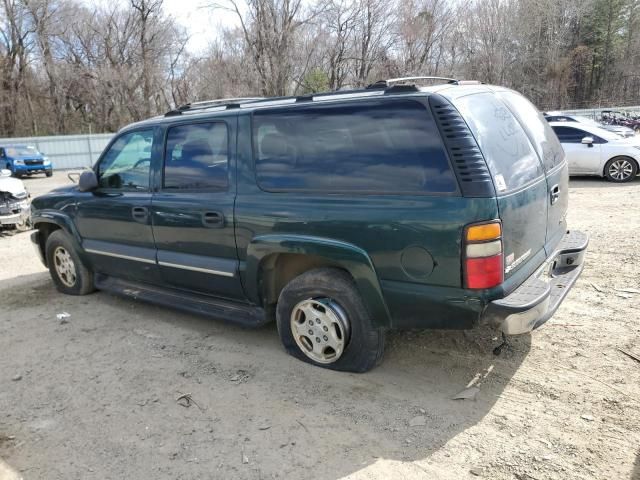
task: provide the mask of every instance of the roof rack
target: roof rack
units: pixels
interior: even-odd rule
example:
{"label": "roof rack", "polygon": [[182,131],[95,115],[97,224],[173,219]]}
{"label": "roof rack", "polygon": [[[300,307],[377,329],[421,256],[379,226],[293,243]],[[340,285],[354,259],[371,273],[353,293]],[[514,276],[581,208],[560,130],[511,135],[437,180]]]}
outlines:
{"label": "roof rack", "polygon": [[378,81],[362,89],[341,90],[329,92],[307,94],[296,96],[266,97],[244,97],[219,99],[188,103],[166,113],[165,117],[180,115],[187,113],[197,113],[204,110],[213,111],[241,108],[252,108],[294,104],[308,102],[318,102],[343,99],[368,97],[389,94],[420,92],[414,83],[407,83],[416,80],[436,80],[446,84],[459,85],[481,83],[474,81],[464,81],[446,77],[424,76],[404,77]]}
{"label": "roof rack", "polygon": [[[407,82],[418,80],[435,80],[440,81],[444,83],[451,84],[458,84],[459,81],[456,79],[447,77],[429,76],[415,76],[411,77],[403,77],[383,80],[379,80],[374,83],[367,86],[366,89],[388,88],[393,86],[393,84],[407,84]],[[414,86],[412,84],[405,86]]]}
{"label": "roof rack", "polygon": [[209,100],[187,103],[167,112],[164,116],[169,116],[182,115],[183,113],[218,107],[223,107],[228,108],[232,105],[236,107],[243,103],[256,101],[264,99],[264,97],[233,97],[227,98]]}

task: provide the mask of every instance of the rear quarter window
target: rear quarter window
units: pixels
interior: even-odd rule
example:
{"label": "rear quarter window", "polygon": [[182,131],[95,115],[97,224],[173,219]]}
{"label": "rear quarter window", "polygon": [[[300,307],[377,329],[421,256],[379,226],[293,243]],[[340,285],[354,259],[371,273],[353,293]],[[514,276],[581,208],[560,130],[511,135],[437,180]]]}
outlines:
{"label": "rear quarter window", "polygon": [[455,100],[454,104],[463,116],[470,128],[484,155],[494,180],[494,184],[499,194],[517,189],[542,176],[543,172],[541,163],[530,141],[519,123],[504,103],[492,93],[484,93],[465,96]]}
{"label": "rear quarter window", "polygon": [[402,194],[407,193],[430,194],[451,194],[457,192],[457,183],[448,161],[438,130],[429,110],[419,102],[408,100],[395,100],[380,102],[362,102],[264,110],[255,111],[253,118],[253,135],[256,175],[260,188],[269,191],[316,191],[334,193]]}

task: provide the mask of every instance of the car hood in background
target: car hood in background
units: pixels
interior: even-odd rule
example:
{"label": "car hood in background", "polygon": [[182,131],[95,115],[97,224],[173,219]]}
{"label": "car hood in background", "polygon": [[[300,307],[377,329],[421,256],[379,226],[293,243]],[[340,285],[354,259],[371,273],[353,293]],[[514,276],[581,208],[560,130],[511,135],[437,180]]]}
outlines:
{"label": "car hood in background", "polygon": [[608,142],[612,145],[625,147],[629,147],[640,148],[640,137],[622,137],[616,140],[611,140]]}
{"label": "car hood in background", "polygon": [[19,196],[24,193],[26,193],[26,189],[23,182],[19,179],[8,177],[0,177],[0,191],[7,192],[14,196]]}

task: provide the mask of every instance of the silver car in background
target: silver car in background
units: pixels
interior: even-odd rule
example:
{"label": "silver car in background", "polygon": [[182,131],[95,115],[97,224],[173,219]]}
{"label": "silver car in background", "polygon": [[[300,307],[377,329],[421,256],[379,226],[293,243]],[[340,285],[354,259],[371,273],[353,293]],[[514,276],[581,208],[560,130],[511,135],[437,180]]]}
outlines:
{"label": "silver car in background", "polygon": [[599,127],[583,123],[560,121],[558,122],[549,122],[561,143],[566,155],[570,175],[595,175],[606,178],[610,181],[619,183],[632,181],[638,173],[640,162],[640,138],[623,138],[612,132]]}
{"label": "silver car in background", "polygon": [[4,169],[0,171],[0,229],[3,228],[17,229],[21,231],[28,230],[30,217],[30,198],[24,184],[21,180],[11,177],[11,171]]}
{"label": "silver car in background", "polygon": [[544,112],[545,119],[549,122],[570,122],[581,123],[601,128],[619,135],[625,138],[635,137],[635,132],[632,128],[620,125],[607,124],[596,121],[586,116],[565,114],[558,112]]}

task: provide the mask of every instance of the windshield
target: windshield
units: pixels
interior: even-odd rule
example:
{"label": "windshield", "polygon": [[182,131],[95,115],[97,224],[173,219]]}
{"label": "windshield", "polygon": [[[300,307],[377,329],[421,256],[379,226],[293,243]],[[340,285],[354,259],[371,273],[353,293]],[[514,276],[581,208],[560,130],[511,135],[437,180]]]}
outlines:
{"label": "windshield", "polygon": [[588,133],[592,133],[604,139],[609,141],[613,141],[620,140],[622,136],[612,131],[606,130],[599,125],[592,128]]}
{"label": "windshield", "polygon": [[575,119],[576,119],[581,123],[588,124],[596,127],[600,127],[601,128],[603,124],[592,119],[588,117],[582,116],[576,116]]}
{"label": "windshield", "polygon": [[7,156],[12,157],[20,157],[24,156],[41,155],[35,147],[27,146],[16,146],[14,147],[7,147],[6,150]]}

